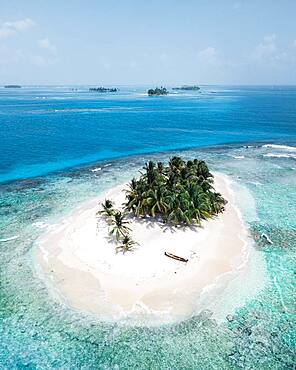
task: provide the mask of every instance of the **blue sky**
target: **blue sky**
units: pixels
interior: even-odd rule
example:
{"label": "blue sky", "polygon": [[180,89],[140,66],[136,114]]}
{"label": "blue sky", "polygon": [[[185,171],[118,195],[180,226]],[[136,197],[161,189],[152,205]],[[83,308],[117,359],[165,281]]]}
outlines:
{"label": "blue sky", "polygon": [[137,0],[83,0],[34,0],[0,0],[0,84],[14,83],[27,84],[162,84],[197,83],[206,84],[296,84],[296,0],[290,0]]}

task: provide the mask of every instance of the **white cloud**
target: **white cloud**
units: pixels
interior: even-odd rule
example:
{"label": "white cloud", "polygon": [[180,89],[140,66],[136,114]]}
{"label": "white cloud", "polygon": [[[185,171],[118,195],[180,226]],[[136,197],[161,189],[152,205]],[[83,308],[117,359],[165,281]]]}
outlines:
{"label": "white cloud", "polygon": [[[289,47],[283,45],[282,41],[277,39],[276,34],[272,34],[264,37],[262,42],[257,45],[250,54],[249,60],[254,63],[266,67],[276,68],[280,69],[287,68],[287,66],[291,66],[289,68],[296,63],[296,58],[295,47],[294,49],[290,43]],[[296,48],[296,41],[295,46]]]}
{"label": "white cloud", "polygon": [[277,50],[276,40],[276,36],[277,35],[273,34],[264,37],[263,42],[257,45],[251,55],[251,59],[259,60],[273,57],[276,54]]}
{"label": "white cloud", "polygon": [[17,34],[25,31],[28,29],[32,28],[35,24],[33,20],[29,18],[12,22],[4,22],[0,27],[0,38],[4,39]]}
{"label": "white cloud", "polygon": [[[57,50],[55,46],[51,42],[48,38],[44,38],[37,41],[37,43],[40,49],[38,53],[38,54],[31,56],[31,60],[34,65],[38,67],[46,67],[51,65],[57,62],[58,61],[57,54]],[[42,49],[43,53],[40,53]]]}
{"label": "white cloud", "polygon": [[[55,46],[51,42],[48,38],[44,38],[37,41],[37,45],[39,46],[39,50],[35,50],[35,53],[32,54],[29,52],[18,50],[14,50],[10,47],[3,45],[0,49],[0,64],[17,63],[21,61],[28,61],[34,65],[38,67],[46,67],[52,65],[58,61],[57,54],[57,50]],[[10,37],[15,36],[24,32],[33,27],[35,23],[32,19],[28,18],[23,19],[12,22],[5,22],[0,25],[0,39],[6,39]]]}
{"label": "white cloud", "polygon": [[203,58],[208,59],[215,57],[217,54],[217,52],[215,48],[210,46],[206,48],[199,52],[199,56]]}
{"label": "white cloud", "polygon": [[293,46],[296,47],[296,38],[293,43]]}
{"label": "white cloud", "polygon": [[208,47],[202,50],[198,53],[198,59],[203,63],[214,65],[216,65],[220,64],[220,60],[218,51],[213,47],[212,46],[208,46]]}
{"label": "white cloud", "polygon": [[48,38],[45,38],[40,40],[39,39],[38,44],[40,48],[48,50],[48,51],[54,55],[58,52],[57,51],[55,45],[52,44]]}
{"label": "white cloud", "polygon": [[270,35],[268,35],[264,37],[264,42],[268,44],[273,43],[274,43],[276,39],[276,35],[274,34]]}

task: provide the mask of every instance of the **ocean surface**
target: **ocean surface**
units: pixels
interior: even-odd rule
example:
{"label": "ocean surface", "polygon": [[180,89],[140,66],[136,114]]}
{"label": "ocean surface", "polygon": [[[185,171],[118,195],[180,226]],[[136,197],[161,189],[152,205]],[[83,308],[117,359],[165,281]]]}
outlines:
{"label": "ocean surface", "polygon": [[81,87],[74,91],[68,87],[7,89],[0,88],[0,182],[45,175],[50,172],[100,160],[140,154],[221,144],[266,141],[286,143],[295,142],[295,115],[296,87],[288,87],[262,88],[258,87],[238,88],[204,87],[201,93],[178,93],[170,96],[151,98],[144,94],[146,88],[123,88],[117,94],[102,94],[91,92],[86,88]]}
{"label": "ocean surface", "polygon": [[[204,86],[199,93],[179,93],[163,97],[146,97],[146,87],[120,87],[119,93],[113,94],[90,93],[84,86],[65,87],[27,87],[20,89],[0,89],[0,353],[0,369],[196,369],[295,369],[295,263],[296,241],[296,87],[254,87]],[[121,323],[104,322],[97,318],[71,309],[50,295],[37,274],[31,259],[31,253],[38,237],[52,224],[58,222],[81,203],[136,174],[148,159],[165,160],[176,154],[189,158],[196,157],[205,159],[212,170],[226,174],[239,185],[237,193],[238,205],[254,241],[254,247],[264,262],[264,287],[242,304],[239,298],[248,285],[236,287],[233,296],[234,311],[223,306],[224,320],[218,322],[208,309],[180,323],[150,327],[130,325],[123,319]],[[258,286],[262,286],[261,271],[258,275]]]}

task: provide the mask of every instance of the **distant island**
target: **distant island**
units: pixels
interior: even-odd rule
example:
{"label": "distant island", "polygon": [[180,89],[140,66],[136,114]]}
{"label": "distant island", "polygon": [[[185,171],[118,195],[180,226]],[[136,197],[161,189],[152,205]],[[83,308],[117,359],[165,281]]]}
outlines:
{"label": "distant island", "polygon": [[102,87],[98,87],[96,88],[89,88],[89,91],[92,92],[98,92],[102,93],[111,92],[116,92],[120,90],[117,88],[108,88]]}
{"label": "distant island", "polygon": [[148,93],[149,96],[154,96],[167,95],[169,93],[167,89],[164,87],[159,87],[161,88],[156,87],[155,89],[149,89],[147,93]]}
{"label": "distant island", "polygon": [[196,91],[200,90],[200,87],[196,85],[182,85],[184,86],[176,87],[172,88],[172,90],[179,90],[192,91]]}
{"label": "distant island", "polygon": [[19,85],[5,85],[4,88],[21,88],[21,86]]}

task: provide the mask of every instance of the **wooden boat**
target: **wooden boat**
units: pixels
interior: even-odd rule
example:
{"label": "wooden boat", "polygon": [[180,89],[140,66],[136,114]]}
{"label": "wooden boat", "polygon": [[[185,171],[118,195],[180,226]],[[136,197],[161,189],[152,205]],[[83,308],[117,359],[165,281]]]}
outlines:
{"label": "wooden boat", "polygon": [[189,260],[182,257],[180,257],[168,252],[163,253],[168,257],[169,257],[176,260],[187,263],[188,261]]}

